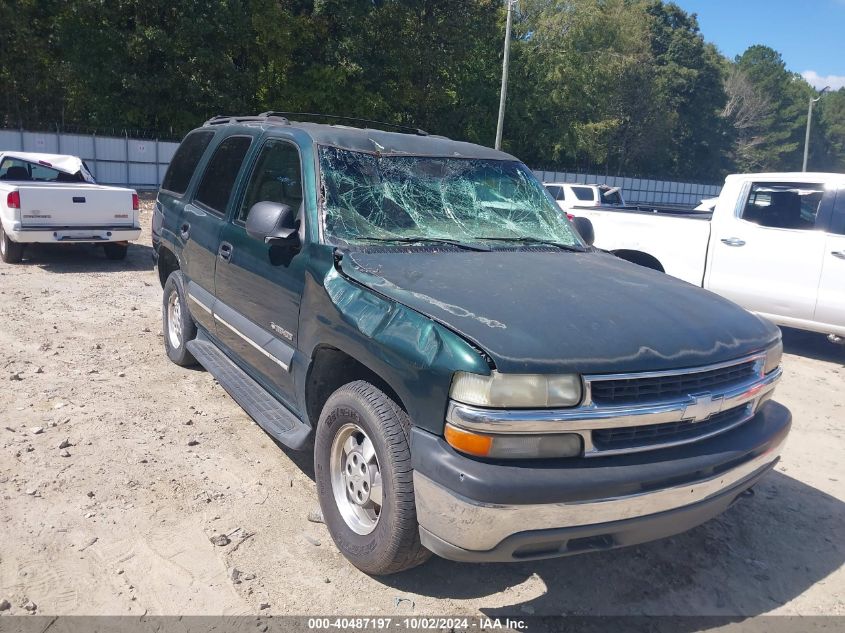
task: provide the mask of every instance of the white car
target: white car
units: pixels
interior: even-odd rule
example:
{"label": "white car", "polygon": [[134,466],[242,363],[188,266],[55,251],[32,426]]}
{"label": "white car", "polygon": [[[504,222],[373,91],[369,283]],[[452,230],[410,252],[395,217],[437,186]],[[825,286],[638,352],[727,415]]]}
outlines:
{"label": "white car", "polygon": [[21,262],[26,243],[94,243],[103,245],[107,258],[116,260],[125,258],[129,241],[137,240],[141,234],[137,193],[131,189],[97,185],[81,158],[72,156],[8,151],[0,153],[0,260],[9,263]]}
{"label": "white car", "polygon": [[606,206],[625,206],[620,187],[610,187],[606,185],[592,184],[558,183],[543,183],[546,188],[562,210],[567,211],[576,208]]}
{"label": "white car", "polygon": [[[829,334],[832,341],[841,342],[845,334],[845,174],[819,173],[762,173],[729,175],[712,213],[676,214],[668,212],[646,213],[630,210],[574,209],[576,215],[589,219],[594,225],[596,246],[629,261],[659,270],[719,294],[781,325]],[[684,318],[681,307],[677,317]]]}

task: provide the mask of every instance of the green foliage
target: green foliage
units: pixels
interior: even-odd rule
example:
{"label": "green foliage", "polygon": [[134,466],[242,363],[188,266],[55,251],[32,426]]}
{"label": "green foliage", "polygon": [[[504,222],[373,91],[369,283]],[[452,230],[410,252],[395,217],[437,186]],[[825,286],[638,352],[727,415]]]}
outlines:
{"label": "green foliage", "polygon": [[[503,0],[186,0],[176,3],[159,0],[6,0],[0,6],[0,125],[39,128],[66,125],[151,129],[164,136],[178,137],[213,114],[284,110],[344,114],[418,126],[434,132],[490,145],[494,139],[500,80],[505,9]],[[570,167],[619,173],[715,180],[729,170],[800,169],[808,101],[816,93],[803,79],[787,70],[777,51],[756,45],[733,61],[727,60],[701,36],[696,17],[662,0],[521,0],[516,8],[504,148],[532,165]],[[815,111],[810,166],[817,169],[845,169],[845,91],[826,95]]]}

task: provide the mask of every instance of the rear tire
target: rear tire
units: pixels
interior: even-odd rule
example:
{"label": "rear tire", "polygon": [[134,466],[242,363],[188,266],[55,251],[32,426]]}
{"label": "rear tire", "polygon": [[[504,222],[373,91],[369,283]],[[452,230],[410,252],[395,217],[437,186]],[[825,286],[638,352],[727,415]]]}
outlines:
{"label": "rear tire", "polygon": [[186,343],[196,337],[197,329],[188,309],[182,271],[176,270],[170,274],[165,284],[163,294],[163,318],[162,332],[164,337],[166,352],[171,361],[180,366],[186,367],[196,365],[196,361],[186,348]]}
{"label": "rear tire", "polygon": [[0,259],[6,263],[18,263],[22,261],[24,245],[11,240],[5,232],[0,222]]}
{"label": "rear tire", "polygon": [[104,252],[108,260],[123,260],[127,257],[128,246],[127,244],[111,243],[106,243],[104,246]]}
{"label": "rear tire", "polygon": [[315,473],[320,505],[326,525],[338,549],[353,565],[368,574],[385,575],[403,571],[421,564],[429,558],[430,552],[421,545],[415,505],[409,438],[410,421],[406,413],[386,394],[368,382],[355,381],[340,388],[329,398],[321,414],[315,438]]}

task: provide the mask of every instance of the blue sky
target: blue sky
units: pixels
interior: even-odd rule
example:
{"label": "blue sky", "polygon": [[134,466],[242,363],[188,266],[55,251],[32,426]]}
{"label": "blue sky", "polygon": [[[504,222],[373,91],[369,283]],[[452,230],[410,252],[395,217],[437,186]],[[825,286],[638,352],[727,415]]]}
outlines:
{"label": "blue sky", "polygon": [[677,4],[686,10],[698,14],[701,31],[706,40],[712,42],[727,56],[732,58],[754,44],[764,44],[780,52],[789,70],[802,73],[809,82],[819,88],[829,85],[835,89],[845,87],[845,0],[674,0]]}

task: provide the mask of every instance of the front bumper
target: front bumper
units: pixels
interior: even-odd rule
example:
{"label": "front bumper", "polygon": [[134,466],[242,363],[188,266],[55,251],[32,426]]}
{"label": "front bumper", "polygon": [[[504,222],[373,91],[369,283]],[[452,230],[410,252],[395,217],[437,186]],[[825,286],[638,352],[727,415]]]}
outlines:
{"label": "front bumper", "polygon": [[141,234],[141,229],[133,227],[118,227],[96,226],[94,227],[67,227],[21,228],[6,232],[11,240],[17,243],[97,243],[134,241],[138,240]]}
{"label": "front bumper", "polygon": [[734,430],[694,444],[645,453],[588,459],[578,459],[520,464],[474,460],[452,450],[443,439],[415,428],[411,437],[417,513],[423,545],[444,558],[466,561],[514,561],[547,558],[641,543],[685,531],[720,514],[776,464],[792,422],[789,410],[770,400],[751,420]]}

